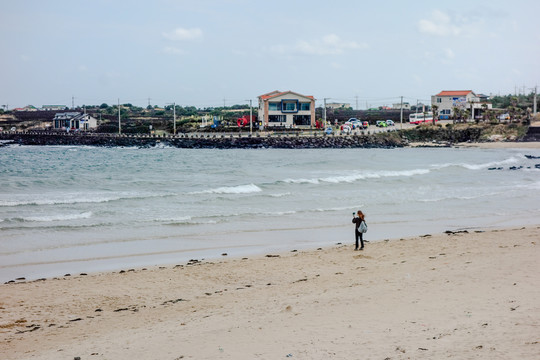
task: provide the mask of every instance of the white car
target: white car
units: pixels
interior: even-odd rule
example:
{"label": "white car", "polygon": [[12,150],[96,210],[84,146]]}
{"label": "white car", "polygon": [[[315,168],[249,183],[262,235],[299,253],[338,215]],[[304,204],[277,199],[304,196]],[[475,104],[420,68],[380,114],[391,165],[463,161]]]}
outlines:
{"label": "white car", "polygon": [[346,122],[345,124],[341,126],[341,133],[344,134],[350,134],[351,132],[351,126],[349,126]]}
{"label": "white car", "polygon": [[353,129],[362,128],[362,123],[361,121],[356,119],[352,120],[351,119],[344,124],[346,124],[350,126],[352,130]]}

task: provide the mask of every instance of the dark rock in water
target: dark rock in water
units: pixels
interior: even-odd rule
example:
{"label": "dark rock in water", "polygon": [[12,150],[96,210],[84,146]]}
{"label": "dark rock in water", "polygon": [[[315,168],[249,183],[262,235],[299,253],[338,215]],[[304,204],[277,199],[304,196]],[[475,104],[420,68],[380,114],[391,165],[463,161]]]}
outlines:
{"label": "dark rock in water", "polygon": [[490,167],[492,168],[488,168],[488,170],[501,170],[504,168],[500,167]]}
{"label": "dark rock in water", "polygon": [[527,158],[530,159],[540,159],[540,156],[527,155],[523,155]]}
{"label": "dark rock in water", "polygon": [[523,168],[523,166],[515,167],[517,166],[513,166],[508,169],[510,170],[518,170]]}
{"label": "dark rock in water", "polygon": [[535,168],[540,169],[540,164],[535,164]]}

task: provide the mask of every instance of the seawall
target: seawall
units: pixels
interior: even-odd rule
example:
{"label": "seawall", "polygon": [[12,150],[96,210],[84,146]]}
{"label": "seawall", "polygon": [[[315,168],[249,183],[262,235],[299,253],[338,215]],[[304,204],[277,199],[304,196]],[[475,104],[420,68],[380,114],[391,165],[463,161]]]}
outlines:
{"label": "seawall", "polygon": [[301,135],[270,135],[262,136],[211,134],[185,134],[174,136],[158,136],[79,133],[72,134],[27,132],[0,133],[0,139],[12,143],[23,145],[78,145],[116,147],[152,147],[160,145],[182,148],[217,148],[221,149],[236,148],[376,148],[387,148],[402,147],[407,145],[407,141],[401,138],[397,132],[374,134],[346,135],[313,135],[309,136]]}

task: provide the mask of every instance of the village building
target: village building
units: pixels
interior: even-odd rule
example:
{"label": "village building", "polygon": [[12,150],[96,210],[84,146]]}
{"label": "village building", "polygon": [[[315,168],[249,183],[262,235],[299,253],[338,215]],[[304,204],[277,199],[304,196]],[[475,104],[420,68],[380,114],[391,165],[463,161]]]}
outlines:
{"label": "village building", "polygon": [[265,127],[311,127],[315,126],[315,100],[313,96],[304,95],[290,91],[281,92],[279,91],[275,91],[258,96],[259,106],[258,110],[259,118]]}
{"label": "village building", "polygon": [[54,111],[67,110],[67,107],[64,105],[43,105],[41,109],[41,110],[48,111]]}
{"label": "village building", "polygon": [[402,103],[396,103],[392,104],[392,109],[395,110],[402,110],[400,109],[407,110],[411,110],[411,107],[409,102],[404,102]]}
{"label": "village building", "polygon": [[452,90],[450,91],[444,91],[432,96],[431,102],[432,106],[437,106],[437,110],[439,119],[449,119],[453,117],[455,108],[462,110],[469,109],[471,118],[476,118],[481,117],[483,112],[487,109],[492,109],[492,105],[489,101],[488,96],[481,94],[476,94],[471,90]]}
{"label": "village building", "polygon": [[332,102],[330,103],[326,103],[326,107],[332,109],[342,109],[351,108],[351,107],[350,103],[342,103]]}
{"label": "village building", "polygon": [[53,128],[57,129],[68,130],[89,130],[97,128],[97,119],[89,115],[78,112],[65,112],[63,113],[57,113],[53,120]]}
{"label": "village building", "polygon": [[31,105],[28,105],[22,108],[14,108],[13,111],[32,111],[30,112],[38,111],[38,110],[35,106]]}

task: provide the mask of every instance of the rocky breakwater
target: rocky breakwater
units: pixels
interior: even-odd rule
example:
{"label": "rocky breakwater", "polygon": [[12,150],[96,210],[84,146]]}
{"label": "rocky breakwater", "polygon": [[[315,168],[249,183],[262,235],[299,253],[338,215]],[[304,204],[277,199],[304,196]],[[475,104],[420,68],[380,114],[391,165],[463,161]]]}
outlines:
{"label": "rocky breakwater", "polygon": [[91,134],[67,134],[29,133],[0,133],[0,139],[23,145],[78,145],[116,147],[152,147],[161,145],[182,148],[216,148],[220,149],[239,148],[288,148],[292,149],[311,148],[389,148],[406,146],[407,142],[400,137],[397,132],[363,135],[316,135],[312,136],[300,135],[272,135],[262,136],[211,134],[198,135],[188,134],[174,136],[154,136]]}

